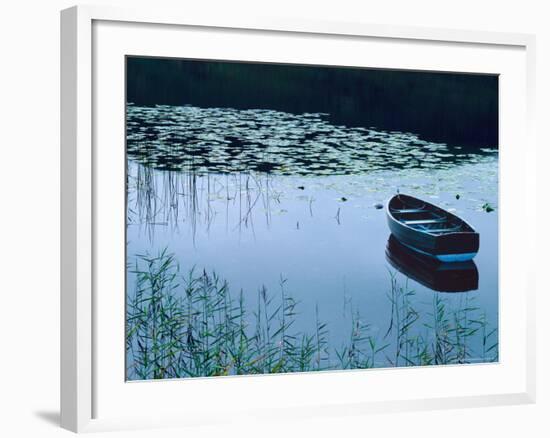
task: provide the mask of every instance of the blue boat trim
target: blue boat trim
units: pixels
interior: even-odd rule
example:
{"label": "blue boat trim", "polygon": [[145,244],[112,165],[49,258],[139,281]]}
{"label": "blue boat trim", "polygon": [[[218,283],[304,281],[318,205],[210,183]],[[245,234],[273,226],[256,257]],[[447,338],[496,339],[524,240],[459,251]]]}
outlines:
{"label": "blue boat trim", "polygon": [[446,263],[451,262],[463,262],[472,260],[475,257],[477,253],[476,252],[472,252],[470,253],[454,254],[436,255],[435,257],[439,260]]}

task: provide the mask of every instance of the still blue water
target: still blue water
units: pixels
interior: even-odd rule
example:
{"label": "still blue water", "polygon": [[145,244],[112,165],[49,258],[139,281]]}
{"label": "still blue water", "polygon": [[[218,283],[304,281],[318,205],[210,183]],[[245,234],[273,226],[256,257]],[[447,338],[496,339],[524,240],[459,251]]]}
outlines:
{"label": "still blue water", "polygon": [[[415,134],[331,125],[322,114],[292,114],[272,111],[185,107],[138,107],[130,105],[128,109],[128,178],[127,253],[129,263],[139,254],[155,254],[164,248],[175,254],[183,272],[193,268],[215,272],[228,283],[235,296],[242,290],[246,301],[253,310],[262,286],[275,296],[279,294],[281,278],[286,279],[285,290],[299,302],[295,330],[309,332],[314,330],[317,306],[320,319],[328,324],[330,348],[338,348],[350,337],[352,310],[369,326],[369,333],[382,340],[390,325],[392,309],[388,296],[393,275],[401,285],[415,292],[410,301],[421,317],[416,325],[418,331],[429,330],[422,324],[430,322],[434,295],[438,293],[452,310],[464,307],[471,298],[492,329],[498,327],[498,158],[496,149],[463,152],[462,148],[424,141]],[[474,261],[480,278],[475,290],[451,293],[437,292],[392,267],[385,255],[389,234],[384,210],[377,208],[397,191],[419,197],[453,212],[469,222],[480,234],[480,250]],[[129,295],[136,284],[130,272],[127,285]],[[469,361],[476,362],[485,359],[474,354]],[[381,356],[379,366],[388,365]]]}

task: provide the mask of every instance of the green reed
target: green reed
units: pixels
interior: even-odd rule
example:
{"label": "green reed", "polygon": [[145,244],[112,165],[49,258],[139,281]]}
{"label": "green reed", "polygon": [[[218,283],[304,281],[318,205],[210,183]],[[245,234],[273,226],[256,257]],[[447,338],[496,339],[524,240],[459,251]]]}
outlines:
{"label": "green reed", "polygon": [[293,327],[300,316],[298,303],[286,290],[287,279],[279,278],[279,293],[272,294],[264,285],[259,289],[253,310],[246,304],[243,290],[235,298],[231,295],[229,285],[214,272],[199,271],[193,268],[183,273],[173,255],[164,250],[154,256],[138,254],[130,272],[136,277],[133,293],[128,293],[126,326],[127,378],[133,380],[330,370],[468,363],[475,361],[497,361],[498,357],[497,329],[489,327],[486,316],[475,305],[473,297],[467,295],[454,307],[440,294],[435,293],[426,313],[428,321],[421,321],[419,310],[412,306],[413,289],[399,283],[395,274],[390,273],[390,288],[388,294],[391,316],[385,336],[379,337],[351,302],[349,308],[349,334],[347,340],[337,348],[331,347],[329,341],[329,325],[321,320],[316,305],[314,322],[311,332],[299,331]]}
{"label": "green reed", "polygon": [[387,296],[391,304],[391,317],[389,327],[386,333],[385,338],[393,334],[395,341],[395,356],[392,358],[387,357],[391,364],[395,366],[406,365],[415,365],[416,363],[411,360],[411,350],[417,340],[411,338],[410,332],[414,325],[419,320],[419,313],[411,306],[411,297],[415,295],[414,291],[408,288],[408,281],[403,286],[398,284],[396,275],[390,272],[391,289]]}
{"label": "green reed", "polygon": [[[430,365],[463,364],[475,362],[493,362],[498,361],[498,344],[496,328],[490,329],[485,313],[475,304],[475,299],[469,294],[460,295],[460,301],[458,306],[451,306],[444,294],[436,293],[434,294],[427,312],[428,320],[421,323],[420,313],[410,304],[410,298],[414,295],[414,291],[409,289],[406,281],[404,287],[398,283],[394,274],[390,274],[391,280],[391,288],[388,297],[392,307],[392,315],[388,330],[384,338],[394,337],[395,355],[392,357],[386,356],[388,362],[393,366],[419,366]],[[478,340],[481,332],[481,346]],[[418,329],[418,325],[422,326],[424,330]]]}

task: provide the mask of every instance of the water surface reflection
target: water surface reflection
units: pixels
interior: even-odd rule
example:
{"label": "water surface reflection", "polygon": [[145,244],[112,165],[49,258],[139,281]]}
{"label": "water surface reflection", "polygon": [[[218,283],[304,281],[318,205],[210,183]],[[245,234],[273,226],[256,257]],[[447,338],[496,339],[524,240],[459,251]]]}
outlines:
{"label": "water surface reflection", "polygon": [[[215,274],[226,283],[233,296],[239,296],[249,305],[248,327],[255,326],[254,313],[263,292],[268,297],[290,296],[297,303],[292,328],[297,333],[314,333],[321,320],[326,331],[323,358],[323,367],[342,368],[342,359],[335,352],[349,351],[350,329],[361,326],[364,337],[387,347],[361,364],[380,366],[483,361],[496,358],[486,350],[488,327],[498,328],[498,157],[495,149],[464,152],[461,148],[425,141],[413,134],[331,125],[322,114],[292,114],[273,111],[161,106],[149,107],[128,106],[128,164],[127,249],[129,267],[138,264],[137,255],[158,254],[167,247],[177,261],[182,276],[191,271]],[[481,235],[481,247],[474,263],[457,266],[436,266],[407,253],[389,236],[383,211],[374,208],[399,190],[427,199],[469,221]],[[448,311],[437,324],[448,323],[448,330],[463,331],[470,328],[459,347],[428,352],[433,342],[446,338],[433,327],[442,302]],[[138,280],[135,273],[128,271],[127,294],[133,298]],[[488,204],[495,208],[490,214],[482,207]],[[399,333],[396,328],[406,326],[408,331]],[[436,292],[463,292],[459,294],[440,294]],[[473,328],[471,321],[484,321]]]}

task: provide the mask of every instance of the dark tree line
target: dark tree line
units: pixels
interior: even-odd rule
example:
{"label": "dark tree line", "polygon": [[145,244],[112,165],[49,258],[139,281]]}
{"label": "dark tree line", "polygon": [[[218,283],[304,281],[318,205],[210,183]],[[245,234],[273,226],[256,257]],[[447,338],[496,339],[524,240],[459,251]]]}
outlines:
{"label": "dark tree line", "polygon": [[498,77],[494,75],[462,74],[316,66],[185,60],[129,57],[127,61],[127,101],[139,105],[169,104],[174,105],[187,104],[204,107],[230,107],[240,109],[272,109],[294,113],[313,112],[327,112],[332,123],[418,133],[424,139],[472,148],[485,147],[498,147]]}

